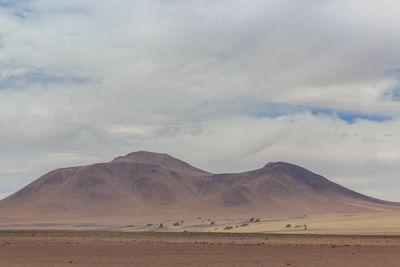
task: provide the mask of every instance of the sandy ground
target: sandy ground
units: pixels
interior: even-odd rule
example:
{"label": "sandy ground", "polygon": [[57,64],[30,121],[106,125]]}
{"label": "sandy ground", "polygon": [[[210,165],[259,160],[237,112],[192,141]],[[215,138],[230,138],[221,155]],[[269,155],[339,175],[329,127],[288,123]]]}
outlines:
{"label": "sandy ground", "polygon": [[[170,221],[164,222],[164,227],[160,230],[156,224],[151,227],[146,227],[139,225],[135,225],[128,227],[123,227],[122,230],[129,231],[178,231],[201,232],[263,233],[314,234],[359,234],[363,235],[374,234],[400,235],[400,212],[385,212],[383,213],[327,214],[307,215],[296,217],[270,218],[260,218],[260,222],[249,222],[250,218],[234,219],[224,219],[204,218],[186,221],[181,225],[175,227],[173,226],[174,221]],[[210,224],[214,221],[213,225]]]}
{"label": "sandy ground", "polygon": [[[180,232],[184,231],[195,232],[244,232],[249,233],[253,232],[270,233],[285,233],[302,234],[306,233],[315,234],[375,234],[400,235],[400,212],[378,212],[380,213],[328,214],[309,215],[294,217],[272,218],[260,218],[260,222],[249,222],[249,218],[212,218],[206,217],[196,218],[156,219],[158,220],[135,221],[135,219],[125,218],[118,220],[106,221],[98,220],[94,221],[88,219],[80,218],[80,221],[70,221],[44,220],[40,222],[21,221],[17,222],[13,222],[0,218],[0,229],[64,229],[87,230],[107,230],[130,231],[164,231]],[[164,228],[159,228],[159,223],[163,223]],[[173,226],[174,223],[178,223],[178,226]],[[308,226],[306,232],[304,225]]]}
{"label": "sandy ground", "polygon": [[[0,247],[0,266],[177,266],[400,266],[400,213],[388,212],[379,213],[306,215],[295,217],[273,218],[255,218],[251,223],[250,218],[180,218],[165,220],[134,221],[129,219],[118,221],[92,221],[83,219],[79,221],[20,222],[16,223],[0,218]],[[39,230],[17,230],[30,228]],[[158,226],[163,222],[163,227]]]}
{"label": "sandy ground", "polygon": [[266,234],[204,233],[142,232],[136,233],[96,231],[0,231],[0,266],[400,266],[400,236],[321,235],[277,234]]}

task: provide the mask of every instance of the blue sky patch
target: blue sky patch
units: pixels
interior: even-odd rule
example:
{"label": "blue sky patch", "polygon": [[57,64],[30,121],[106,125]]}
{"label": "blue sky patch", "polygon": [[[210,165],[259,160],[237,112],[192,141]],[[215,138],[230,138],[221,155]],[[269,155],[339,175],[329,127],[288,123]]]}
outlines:
{"label": "blue sky patch", "polygon": [[18,7],[22,5],[26,5],[28,1],[26,0],[1,0],[0,3],[0,7],[5,8],[11,8]]}
{"label": "blue sky patch", "polygon": [[14,15],[22,19],[25,19],[26,16],[23,14],[19,12],[14,12]]}
{"label": "blue sky patch", "polygon": [[0,90],[3,90],[15,88],[21,88],[26,87],[33,84],[39,84],[45,87],[46,86],[52,84],[62,83],[73,84],[85,84],[90,82],[90,78],[81,77],[65,76],[50,74],[43,73],[38,71],[33,71],[24,74],[18,75],[14,75],[7,77],[0,77]]}
{"label": "blue sky patch", "polygon": [[[382,114],[373,114],[365,113],[353,110],[344,110],[323,108],[308,106],[298,105],[294,105],[283,103],[268,103],[260,105],[254,107],[260,110],[256,111],[250,111],[249,114],[258,117],[269,117],[273,118],[287,115],[292,114],[308,112],[316,116],[322,115],[327,116],[335,116],[344,121],[349,123],[353,123],[359,120],[366,120],[380,122],[387,121],[393,119],[390,116]],[[400,99],[400,87],[398,93]]]}
{"label": "blue sky patch", "polygon": [[[186,113],[193,117],[199,116],[197,117],[207,116],[220,117],[242,115],[253,117],[261,118],[265,117],[270,118],[276,118],[289,115],[309,113],[315,116],[324,116],[335,117],[344,121],[350,124],[357,122],[359,120],[365,120],[379,122],[387,121],[393,119],[389,115],[377,113],[370,113],[354,110],[346,110],[325,108],[303,105],[296,105],[292,104],[275,102],[261,103],[257,103],[237,100],[225,101],[207,101],[203,101],[200,106]],[[400,99],[400,88],[398,92]],[[171,113],[170,109],[167,113]],[[165,110],[161,112],[166,112]]]}
{"label": "blue sky patch", "polygon": [[392,91],[392,99],[396,101],[400,101],[400,85],[399,87],[395,87]]}
{"label": "blue sky patch", "polygon": [[357,121],[358,120],[366,120],[380,122],[387,121],[393,119],[389,116],[380,114],[370,114],[362,113],[355,111],[338,110],[328,109],[320,109],[316,108],[318,109],[311,109],[311,113],[314,115],[325,115],[336,116],[342,120],[343,120],[349,123],[353,123]]}
{"label": "blue sky patch", "polygon": [[390,90],[386,91],[384,95],[394,101],[400,101],[400,86],[397,86],[395,87]]}

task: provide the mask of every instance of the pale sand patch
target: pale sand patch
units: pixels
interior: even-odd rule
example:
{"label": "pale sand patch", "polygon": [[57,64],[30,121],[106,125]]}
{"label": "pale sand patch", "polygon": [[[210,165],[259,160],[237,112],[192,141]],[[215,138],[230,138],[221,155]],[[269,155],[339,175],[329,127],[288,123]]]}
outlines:
{"label": "pale sand patch", "polygon": [[[206,218],[198,219],[194,217],[190,219],[186,218],[148,220],[144,221],[139,218],[122,218],[118,220],[113,219],[109,221],[105,220],[88,220],[76,221],[34,222],[30,221],[16,222],[0,218],[0,229],[61,229],[84,230],[98,230],[138,232],[138,231],[171,232],[207,232],[240,233],[276,233],[299,234],[339,234],[390,235],[400,235],[400,212],[383,212],[379,213],[357,213],[335,214],[324,214],[300,216],[296,217],[260,218],[260,222],[249,222],[249,218]],[[159,223],[163,223],[163,227],[159,227]],[[180,226],[172,226],[177,222]],[[286,227],[289,223],[292,227]],[[304,225],[308,226],[306,231]],[[211,221],[215,221],[212,226]]]}
{"label": "pale sand patch", "polygon": [[[172,226],[172,222],[165,222],[163,228],[159,228],[155,225],[151,227],[127,227],[122,229],[128,231],[171,231],[178,232],[182,231],[195,232],[239,232],[250,233],[257,232],[270,233],[321,234],[389,234],[400,235],[400,212],[386,212],[384,213],[371,213],[349,214],[331,214],[309,215],[298,217],[268,218],[260,218],[260,222],[249,222],[250,218],[242,219],[225,219],[214,220],[215,224],[211,225],[209,220],[197,220],[185,221],[183,225],[175,227]],[[225,228],[230,226],[234,228],[227,230]],[[290,223],[291,227],[285,227]],[[240,226],[244,224],[249,224],[246,226]],[[304,225],[308,226],[306,231]]]}

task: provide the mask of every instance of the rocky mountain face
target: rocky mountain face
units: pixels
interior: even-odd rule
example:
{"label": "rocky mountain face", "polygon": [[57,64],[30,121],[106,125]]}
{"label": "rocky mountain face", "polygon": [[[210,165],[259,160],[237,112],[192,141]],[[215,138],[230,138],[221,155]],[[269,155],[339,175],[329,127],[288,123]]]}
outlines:
{"label": "rocky mountain face", "polygon": [[281,162],[272,162],[259,169],[241,173],[213,174],[199,169],[166,154],[140,151],[116,158],[110,162],[78,167],[57,169],[46,174],[7,198],[0,201],[0,218],[17,218],[23,220],[38,219],[67,219],[71,220],[83,218],[131,218],[138,219],[178,217],[182,218],[198,215],[220,217],[238,217],[251,215],[263,217],[274,216],[291,216],[315,213],[369,212],[387,210],[399,210],[399,204],[380,200],[360,194],[334,183],[323,177],[298,166]]}

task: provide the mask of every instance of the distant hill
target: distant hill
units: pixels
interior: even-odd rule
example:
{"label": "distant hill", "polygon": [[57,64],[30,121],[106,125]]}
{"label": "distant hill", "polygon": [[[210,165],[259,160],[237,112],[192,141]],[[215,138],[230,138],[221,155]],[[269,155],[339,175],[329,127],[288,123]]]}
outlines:
{"label": "distant hill", "polygon": [[272,162],[259,169],[241,173],[213,174],[199,169],[166,154],[140,151],[116,158],[110,162],[77,167],[57,169],[46,174],[7,198],[0,201],[0,220],[41,221],[80,221],[100,219],[110,221],[126,217],[137,221],[152,218],[182,218],[196,216],[230,217],[257,216],[263,217],[284,216],[294,216],[313,213],[330,213],[367,212],[399,210],[400,204],[381,200],[363,195],[332,182],[325,178],[296,165],[280,162]]}

